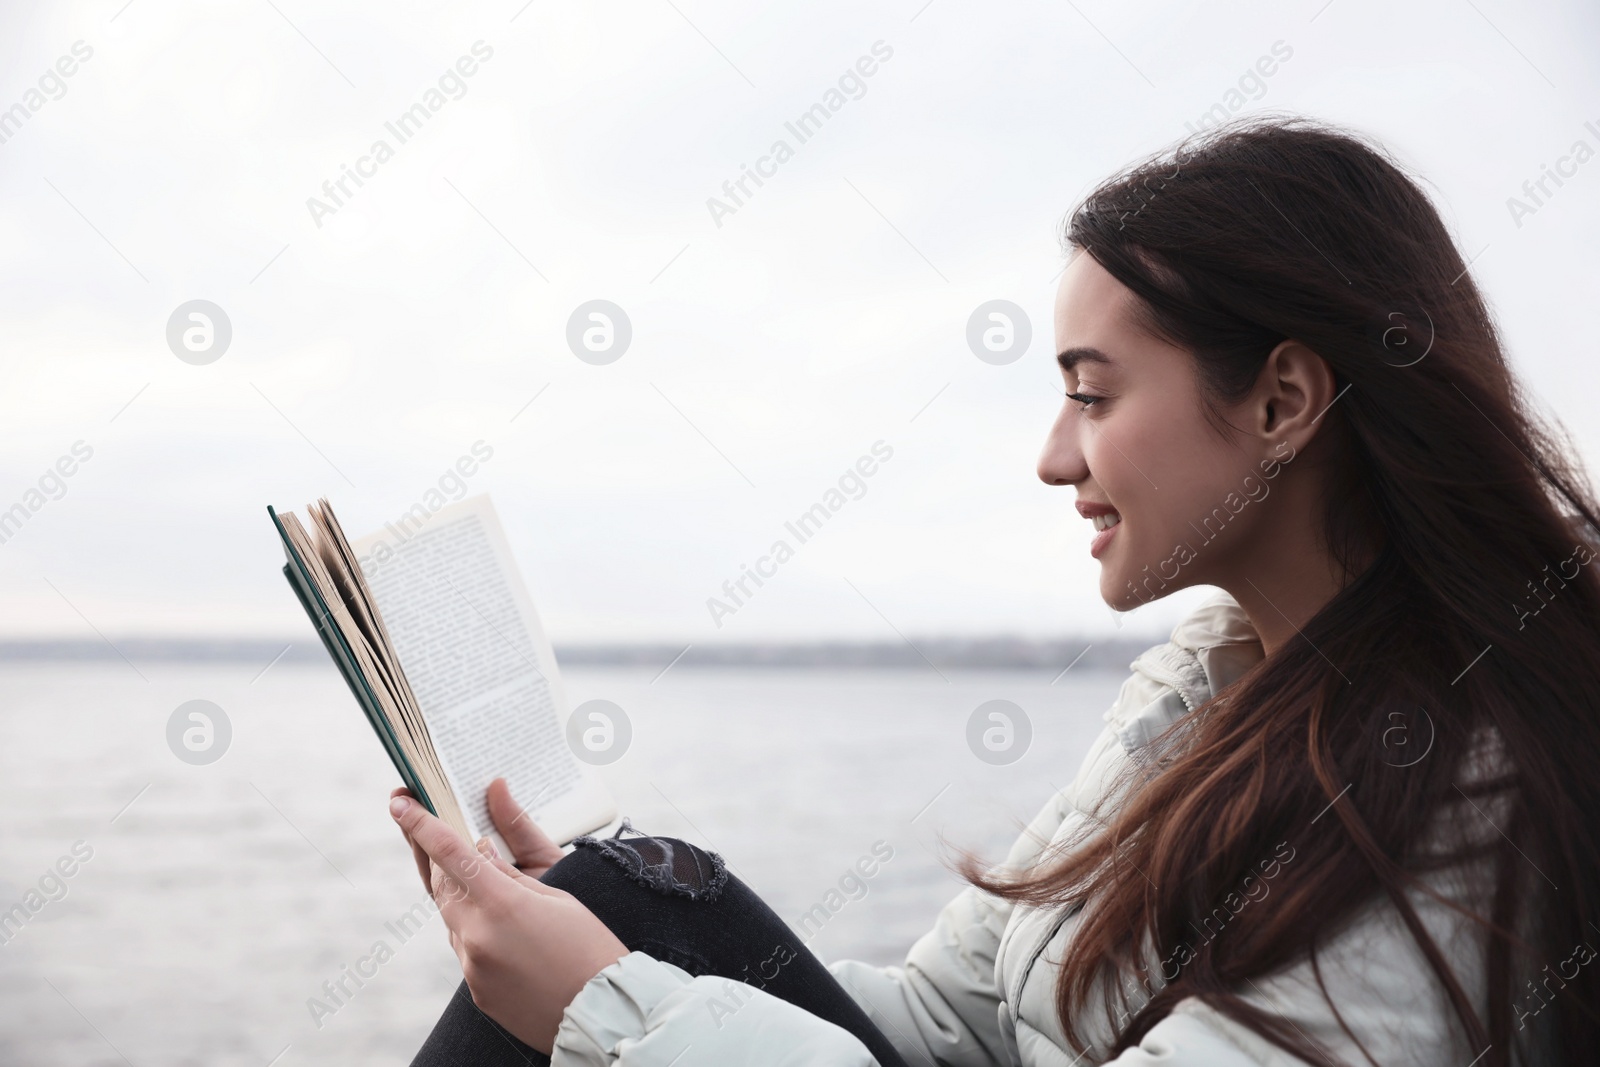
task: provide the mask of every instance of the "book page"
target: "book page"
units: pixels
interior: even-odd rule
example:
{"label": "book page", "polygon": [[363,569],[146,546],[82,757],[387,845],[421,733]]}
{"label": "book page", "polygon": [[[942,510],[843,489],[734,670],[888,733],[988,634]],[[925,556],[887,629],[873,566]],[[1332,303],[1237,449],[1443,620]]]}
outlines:
{"label": "book page", "polygon": [[552,839],[561,844],[612,821],[616,806],[597,771],[575,758],[564,737],[568,707],[553,655],[488,496],[477,496],[434,512],[426,521],[370,535],[353,543],[354,551],[466,819],[477,835],[492,835],[493,824],[487,811],[486,788],[494,777],[506,777],[513,796]]}
{"label": "book page", "polygon": [[[338,630],[353,661],[353,668],[378,706],[368,713],[384,720],[404,760],[441,819],[462,834],[472,835],[436,755],[414,696],[398,664],[397,657],[370,602],[352,555],[329,505],[325,499],[307,509],[317,536],[313,537],[292,512],[279,516],[292,568],[296,563],[328,611],[313,620],[320,630],[330,623]],[[373,726],[382,734],[383,730],[375,720]],[[347,677],[354,690],[357,682]],[[308,611],[318,611],[307,603]]]}

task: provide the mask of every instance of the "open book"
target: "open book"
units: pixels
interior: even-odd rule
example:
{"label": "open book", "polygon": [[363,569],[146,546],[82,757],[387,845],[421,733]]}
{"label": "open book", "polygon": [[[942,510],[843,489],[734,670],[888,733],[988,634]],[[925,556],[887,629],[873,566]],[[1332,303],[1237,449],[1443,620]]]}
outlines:
{"label": "open book", "polygon": [[486,788],[495,777],[505,776],[512,794],[551,839],[560,845],[612,822],[617,812],[613,797],[593,767],[576,759],[566,740],[567,703],[555,660],[487,494],[437,510],[418,528],[397,537],[383,531],[349,543],[326,499],[307,507],[308,526],[294,514],[268,509],[289,557],[283,571],[408,788],[428,809],[472,842],[486,835],[509,857],[487,811]]}

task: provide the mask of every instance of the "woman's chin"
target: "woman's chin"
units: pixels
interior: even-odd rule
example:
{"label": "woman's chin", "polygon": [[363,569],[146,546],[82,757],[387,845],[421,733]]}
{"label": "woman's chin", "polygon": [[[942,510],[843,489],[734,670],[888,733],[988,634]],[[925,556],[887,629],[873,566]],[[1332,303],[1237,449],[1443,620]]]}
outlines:
{"label": "woman's chin", "polygon": [[1115,611],[1124,612],[1138,606],[1138,602],[1127,580],[1119,574],[1115,568],[1103,564],[1100,579],[1100,594],[1104,602]]}
{"label": "woman's chin", "polygon": [[1130,574],[1115,562],[1103,559],[1099,586],[1101,597],[1108,606],[1119,612],[1129,612],[1145,604],[1161,599],[1176,589],[1175,583],[1138,582],[1134,579],[1148,579],[1151,572],[1147,570],[1136,570]]}

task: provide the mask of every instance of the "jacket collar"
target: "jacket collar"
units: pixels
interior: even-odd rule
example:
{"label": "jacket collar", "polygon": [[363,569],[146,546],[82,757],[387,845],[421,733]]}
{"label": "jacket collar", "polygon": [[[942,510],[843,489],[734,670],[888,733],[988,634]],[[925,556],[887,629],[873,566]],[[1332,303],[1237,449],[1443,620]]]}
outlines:
{"label": "jacket collar", "polygon": [[1150,686],[1133,690],[1146,696],[1144,704],[1119,711],[1118,737],[1126,751],[1141,764],[1159,758],[1163,745],[1150,745],[1181,719],[1264,658],[1263,647],[1246,614],[1230,594],[1220,590],[1177,624],[1168,642],[1145,651],[1132,662],[1132,670],[1157,684],[1158,694],[1149,699]]}

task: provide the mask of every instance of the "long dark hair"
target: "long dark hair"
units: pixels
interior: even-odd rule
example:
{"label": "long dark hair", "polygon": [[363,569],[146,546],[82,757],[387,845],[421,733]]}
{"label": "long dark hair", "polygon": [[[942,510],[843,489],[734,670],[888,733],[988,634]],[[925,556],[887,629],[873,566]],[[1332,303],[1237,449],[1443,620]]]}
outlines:
{"label": "long dark hair", "polygon": [[[1324,537],[1348,576],[1342,589],[1291,639],[1185,719],[1171,759],[1130,787],[1093,836],[1049,853],[1025,872],[986,868],[969,854],[957,864],[966,879],[1001,896],[1042,907],[1085,906],[1063,963],[1056,1007],[1069,1041],[1083,1050],[1085,1011],[1103,1006],[1120,1050],[1134,1044],[1182,998],[1197,998],[1306,1060],[1329,1063],[1328,1049],[1237,995],[1252,981],[1317,953],[1366,903],[1390,900],[1441,982],[1481,1063],[1576,1062],[1600,1046],[1600,965],[1565,974],[1576,947],[1600,941],[1600,586],[1593,569],[1597,506],[1570,443],[1534,417],[1509,369],[1490,313],[1434,205],[1381,147],[1311,119],[1266,117],[1206,130],[1103,181],[1071,214],[1062,237],[1069,251],[1084,251],[1134,293],[1146,326],[1194,355],[1209,413],[1246,395],[1275,344],[1297,338],[1329,363],[1340,391],[1321,430],[1330,439]],[[1439,894],[1422,877],[1462,863],[1492,872],[1472,914],[1488,979],[1484,1013],[1420,918],[1414,901]],[[1293,860],[1274,864],[1271,905],[1228,907],[1288,844]],[[1221,910],[1229,923],[1213,940],[1195,937]],[[1153,982],[1152,960],[1181,960]]]}

